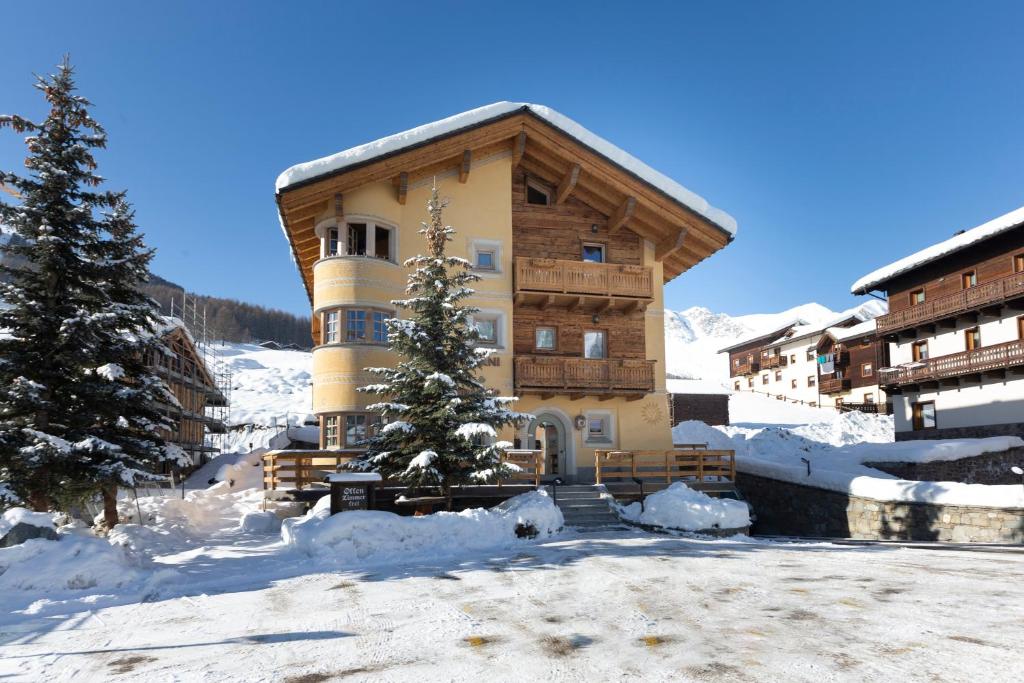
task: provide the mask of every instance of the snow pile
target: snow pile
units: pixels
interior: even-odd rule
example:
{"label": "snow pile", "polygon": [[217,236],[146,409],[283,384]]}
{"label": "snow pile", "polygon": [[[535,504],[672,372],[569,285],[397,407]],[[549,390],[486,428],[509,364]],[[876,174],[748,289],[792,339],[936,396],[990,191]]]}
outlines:
{"label": "snow pile", "polygon": [[5,511],[0,518],[0,538],[2,538],[12,529],[19,524],[26,524],[33,526],[51,529],[55,529],[55,525],[50,513],[35,512],[21,507],[16,507]]}
{"label": "snow pile", "polygon": [[542,105],[514,102],[496,102],[342,151],[326,157],[294,166],[281,173],[276,181],[275,189],[279,192],[291,185],[305,181],[417,145],[425,143],[433,139],[510,115],[520,111],[528,111],[628,171],[640,178],[719,226],[732,235],[736,235],[737,227],[735,219],[725,212],[712,206],[703,198],[553,109]]}
{"label": "snow pile", "polygon": [[642,511],[639,501],[619,508],[619,515],[630,521],[658,527],[688,531],[696,531],[712,529],[738,529],[750,526],[749,510],[746,504],[739,501],[712,497],[690,488],[684,482],[676,482],[667,488],[646,497]]}
{"label": "snow pile", "polygon": [[329,555],[342,564],[398,562],[414,555],[421,559],[456,555],[466,551],[506,547],[520,541],[516,530],[529,529],[542,539],[554,535],[563,526],[564,520],[561,512],[544,491],[532,491],[512,498],[491,509],[476,508],[455,513],[442,512],[418,517],[405,517],[382,511],[352,511],[330,516],[329,497],[322,498],[305,517],[285,519],[282,526],[282,536],[284,543],[309,555]]}
{"label": "snow pile", "polygon": [[891,442],[891,426],[884,424],[886,417],[844,413],[839,418],[793,428],[780,425],[772,425],[755,428],[741,426],[713,427],[694,421],[680,423],[672,430],[676,442],[708,443],[709,448],[735,450],[738,471],[794,483],[809,485],[882,501],[931,503],[935,504],[1015,508],[1024,507],[1024,487],[1017,485],[990,485],[900,480],[895,476],[864,465],[873,462],[899,462],[918,463],[966,458],[1024,445],[1024,440],[1017,437],[994,437],[983,439],[933,440]]}

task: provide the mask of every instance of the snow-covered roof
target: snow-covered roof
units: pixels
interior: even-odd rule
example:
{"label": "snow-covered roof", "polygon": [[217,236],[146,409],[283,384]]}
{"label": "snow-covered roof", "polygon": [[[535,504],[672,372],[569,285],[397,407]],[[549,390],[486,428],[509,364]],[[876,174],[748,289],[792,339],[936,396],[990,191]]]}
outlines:
{"label": "snow-covered roof", "polygon": [[870,336],[876,332],[876,319],[871,319],[847,328],[837,327],[830,327],[824,331],[834,339],[839,342]]}
{"label": "snow-covered roof", "polygon": [[762,331],[743,337],[728,347],[720,349],[717,353],[728,353],[740,347],[748,345],[755,342],[764,340],[769,338],[773,340],[783,335],[788,330],[808,325],[804,319],[795,318],[788,321],[784,324],[767,331]]}
{"label": "snow-covered roof", "polygon": [[676,379],[670,378],[666,380],[666,391],[670,394],[689,394],[712,395],[728,395],[732,393],[729,389],[714,381],[702,379]]}
{"label": "snow-covered roof", "polygon": [[279,175],[276,182],[277,193],[291,186],[424,143],[431,140],[520,112],[532,114],[613,162],[720,227],[734,237],[737,231],[737,221],[726,212],[711,205],[702,197],[661,173],[557,111],[543,105],[517,102],[497,102],[395,134],[318,159],[293,166]]}
{"label": "snow-covered roof", "polygon": [[962,232],[948,239],[921,250],[874,271],[857,280],[851,287],[852,294],[863,294],[875,289],[880,285],[904,273],[998,235],[1024,223],[1024,206],[1015,210],[968,230]]}

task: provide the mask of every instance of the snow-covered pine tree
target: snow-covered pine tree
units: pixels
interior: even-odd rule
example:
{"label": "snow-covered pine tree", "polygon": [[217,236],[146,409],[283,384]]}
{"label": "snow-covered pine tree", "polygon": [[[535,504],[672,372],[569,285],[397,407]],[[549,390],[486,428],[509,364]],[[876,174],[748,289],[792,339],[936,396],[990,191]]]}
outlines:
{"label": "snow-covered pine tree", "polygon": [[101,191],[92,150],[105,147],[106,133],[88,112],[89,102],[76,94],[72,68],[65,57],[56,74],[38,79],[36,87],[43,92],[51,110],[39,124],[21,116],[0,116],[0,125],[28,135],[27,176],[0,171],[0,182],[18,194],[19,204],[0,203],[0,219],[21,238],[5,247],[20,265],[4,269],[9,281],[0,288],[6,307],[0,310],[0,327],[8,333],[0,342],[0,506],[21,503],[44,511],[57,501],[83,491],[98,492],[115,480],[128,483],[141,459],[132,439],[147,429],[155,452],[144,460],[151,463],[166,455],[148,401],[159,394],[144,374],[132,375],[142,358],[135,355],[151,342],[155,312],[141,302],[137,291],[151,255],[142,249],[122,195]]}
{"label": "snow-covered pine tree", "polygon": [[405,267],[416,267],[408,278],[407,299],[392,301],[397,306],[412,313],[408,318],[388,320],[388,346],[402,358],[395,368],[367,368],[384,381],[359,389],[380,396],[384,399],[368,408],[382,413],[385,423],[376,435],[369,437],[367,450],[357,466],[378,471],[386,478],[400,480],[414,490],[426,487],[439,489],[452,509],[452,487],[467,483],[485,483],[507,474],[510,468],[500,458],[511,443],[496,440],[498,428],[530,418],[510,409],[515,397],[498,397],[482,383],[477,372],[491,350],[478,347],[479,336],[470,318],[478,310],[460,303],[473,292],[467,285],[481,278],[469,271],[469,261],[444,255],[454,230],[442,222],[443,203],[435,183],[427,207],[430,217],[419,232],[426,237],[429,253],[406,260]]}

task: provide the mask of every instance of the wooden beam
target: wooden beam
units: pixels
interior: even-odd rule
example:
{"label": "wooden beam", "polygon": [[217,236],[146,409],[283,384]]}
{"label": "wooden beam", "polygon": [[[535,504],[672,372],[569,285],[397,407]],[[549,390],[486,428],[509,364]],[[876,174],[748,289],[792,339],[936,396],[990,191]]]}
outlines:
{"label": "wooden beam", "polygon": [[567,306],[566,311],[571,313],[581,306],[583,299],[580,295],[574,298],[576,299],[570,301]]}
{"label": "wooden beam", "polygon": [[409,173],[404,171],[399,174],[396,180],[397,199],[400,205],[405,205],[407,200],[408,182]]}
{"label": "wooden beam", "polygon": [[512,152],[512,166],[513,170],[517,168],[520,163],[525,152],[527,137],[525,130],[519,132],[519,134],[514,138]]}
{"label": "wooden beam", "polygon": [[555,204],[561,204],[570,196],[578,181],[581,169],[580,164],[573,164],[560,182],[556,191]]}
{"label": "wooden beam", "polygon": [[540,395],[541,400],[549,400],[555,396],[557,394],[550,392],[541,392]]}
{"label": "wooden beam", "polygon": [[541,298],[537,305],[537,310],[544,311],[555,303],[555,295],[548,295]]}
{"label": "wooden beam", "polygon": [[655,252],[654,257],[656,261],[661,261],[682,247],[688,232],[684,227],[676,235],[668,237],[655,245]]}
{"label": "wooden beam", "polygon": [[594,309],[594,315],[599,315],[610,309],[614,303],[613,299],[609,297],[600,302],[598,306]]}
{"label": "wooden beam", "polygon": [[466,149],[463,151],[461,163],[459,169],[459,183],[465,184],[467,182],[471,168],[472,153],[470,149]]}
{"label": "wooden beam", "polygon": [[334,198],[334,211],[335,217],[339,223],[339,230],[340,228],[340,224],[343,219],[344,214],[343,203],[343,197],[342,193],[335,193]]}
{"label": "wooden beam", "polygon": [[636,210],[637,202],[635,197],[629,196],[619,207],[614,215],[610,217],[608,226],[610,234],[613,234],[620,230],[632,217]]}

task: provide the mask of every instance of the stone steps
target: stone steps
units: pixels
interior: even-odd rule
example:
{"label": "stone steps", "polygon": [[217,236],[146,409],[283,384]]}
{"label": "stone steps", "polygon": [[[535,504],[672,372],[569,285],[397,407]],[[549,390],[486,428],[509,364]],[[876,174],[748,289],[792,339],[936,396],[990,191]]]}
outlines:
{"label": "stone steps", "polygon": [[601,491],[592,485],[571,485],[557,487],[557,505],[562,512],[566,526],[574,527],[581,530],[599,530],[617,527],[621,526],[621,522],[606,500],[601,497]]}

